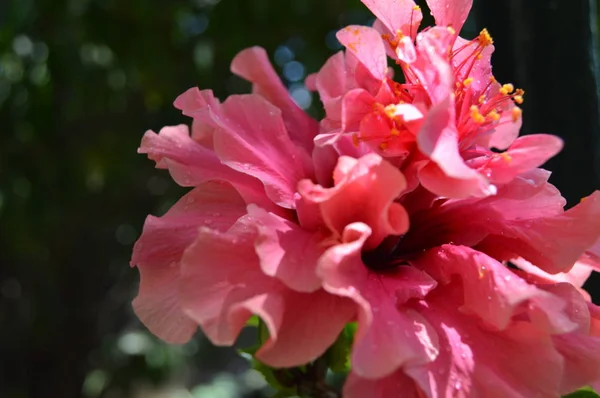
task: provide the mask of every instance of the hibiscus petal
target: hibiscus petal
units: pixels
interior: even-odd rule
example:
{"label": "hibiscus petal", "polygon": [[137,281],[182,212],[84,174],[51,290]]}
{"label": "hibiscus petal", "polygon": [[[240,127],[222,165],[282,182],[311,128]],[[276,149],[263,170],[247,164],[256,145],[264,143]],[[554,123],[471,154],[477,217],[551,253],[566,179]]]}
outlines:
{"label": "hibiscus petal", "polygon": [[264,97],[274,105],[281,109],[283,120],[292,140],[302,145],[307,151],[311,151],[313,147],[313,139],[318,132],[318,123],[309,116],[293,101],[286,88],[282,83],[269,61],[266,51],[260,47],[252,47],[242,51],[236,55],[231,64],[231,71],[254,84],[254,92]]}
{"label": "hibiscus petal", "polygon": [[422,314],[437,332],[441,348],[438,357],[431,363],[405,368],[405,372],[415,380],[427,397],[477,397],[494,398],[517,397],[553,397],[558,396],[563,368],[563,359],[554,348],[550,337],[529,324],[518,322],[512,323],[508,329],[500,332],[481,328],[476,320],[460,311],[460,290],[455,288],[459,285],[449,285],[428,295],[426,300],[414,304],[415,310]]}
{"label": "hibiscus petal", "polygon": [[266,275],[277,278],[292,289],[301,292],[312,292],[320,289],[321,285],[320,281],[316,274],[317,261],[325,249],[320,243],[325,237],[319,232],[310,232],[303,229],[296,224],[251,205],[248,209],[249,220],[255,225],[258,231],[258,236],[255,244],[257,253],[260,259],[261,268]]}
{"label": "hibiscus petal", "polygon": [[359,159],[355,159],[343,156],[339,158],[337,167],[334,172],[335,188],[324,188],[313,183],[309,180],[303,180],[298,185],[298,191],[307,201],[319,204],[325,222],[329,228],[337,237],[341,236],[345,227],[351,223],[361,221],[368,225],[373,231],[366,244],[367,249],[374,249],[387,235],[400,235],[408,229],[408,215],[402,206],[393,201],[401,194],[405,187],[405,181],[401,172],[396,168],[376,154],[368,154]]}
{"label": "hibiscus petal", "polygon": [[598,238],[600,227],[600,191],[596,191],[580,204],[561,214],[535,219],[518,219],[508,222],[499,222],[494,228],[496,234],[486,237],[486,245],[496,246],[500,249],[506,250],[526,259],[548,273],[556,273],[568,271],[581,256]]}
{"label": "hibiscus petal", "polygon": [[417,142],[419,149],[433,161],[435,165],[429,165],[420,170],[419,175],[421,182],[425,187],[441,196],[451,197],[484,196],[495,193],[495,189],[476,171],[467,166],[459,153],[458,144],[458,133],[454,124],[453,113],[449,96],[445,101],[431,108],[420,131],[417,136]]}
{"label": "hibiscus petal", "polygon": [[413,0],[361,0],[365,4],[378,19],[382,21],[389,30],[395,34],[398,30],[406,35],[414,38],[416,34],[422,18],[422,13],[420,8],[415,7],[416,5]]}
{"label": "hibiscus petal", "polygon": [[[563,272],[554,274],[550,274],[544,271],[522,258],[511,259],[511,263],[515,264],[520,270],[524,271],[524,276],[528,282],[545,283],[554,283],[565,282],[577,287],[581,287],[589,277],[593,271],[592,267],[586,264],[585,260],[576,262],[574,266],[567,272]],[[586,292],[582,290],[581,293]]]}
{"label": "hibiscus petal", "polygon": [[277,204],[286,208],[292,208],[294,203],[293,196],[296,191],[296,185],[299,180],[312,177],[312,167],[309,155],[290,140],[282,120],[280,111],[261,97],[253,95],[231,96],[222,106],[223,111],[222,115],[216,115],[221,128],[214,137],[215,150],[222,162],[240,172],[256,177],[264,184],[267,195]]}
{"label": "hibiscus petal", "polygon": [[378,80],[382,81],[386,78],[387,66],[387,58],[383,40],[377,31],[372,28],[358,25],[351,25],[339,31],[336,36],[341,43],[351,52],[355,55],[358,59],[368,70],[372,76]]}
{"label": "hibiscus petal", "polygon": [[[494,46],[490,44],[482,48],[476,57],[473,58],[473,50],[465,49],[457,51],[472,42],[457,36],[453,48],[454,54],[452,57],[452,62],[456,75],[456,81],[463,81],[469,77],[473,79],[468,87],[477,92],[481,92],[490,85],[490,81],[493,76],[492,73],[491,58],[494,51]],[[463,66],[468,64],[468,68]],[[464,62],[468,60],[468,63]]]}
{"label": "hibiscus petal", "polygon": [[426,0],[431,12],[435,19],[436,25],[445,27],[450,26],[454,28],[456,32],[460,32],[472,6],[473,0]]}
{"label": "hibiscus petal", "polygon": [[209,224],[214,228],[224,231],[234,224],[237,219],[245,213],[245,203],[236,190],[228,184],[213,182],[204,184],[196,188],[183,197],[162,217],[149,216],[145,223],[142,235],[135,244],[131,264],[139,267],[141,281],[138,295],[133,302],[134,311],[139,318],[153,333],[167,342],[176,343],[185,343],[195,332],[198,326],[185,315],[181,309],[177,292],[180,275],[180,260],[184,251],[196,238],[199,226]]}
{"label": "hibiscus petal", "polygon": [[288,292],[285,297],[286,308],[283,314],[280,328],[276,330],[270,330],[271,334],[270,338],[256,354],[257,358],[263,362],[276,367],[287,367],[300,365],[315,360],[325,352],[334,342],[342,331],[345,325],[355,319],[356,307],[350,300],[330,294],[322,290],[308,294]]}
{"label": "hibiscus petal", "polygon": [[256,179],[251,176],[237,171],[221,163],[219,159],[214,152],[196,142],[190,137],[188,128],[184,125],[165,127],[157,134],[151,131],[146,132],[138,152],[148,154],[148,158],[155,161],[157,168],[168,169],[174,180],[181,186],[196,186],[210,180],[222,180],[230,183],[235,186],[247,203],[255,203],[272,211],[277,211],[273,203],[266,197],[262,184]]}
{"label": "hibiscus petal", "polygon": [[372,95],[363,89],[355,89],[350,91],[343,96],[341,112],[342,132],[355,132],[359,130],[361,120],[369,113],[373,111],[375,102],[375,100]]}
{"label": "hibiscus petal", "polygon": [[381,398],[398,397],[400,393],[403,398],[423,398],[422,393],[411,378],[405,375],[403,371],[398,371],[386,377],[375,379],[370,379],[361,377],[354,372],[350,372],[344,385],[343,394],[344,398]]}
{"label": "hibiscus petal", "polygon": [[182,261],[182,276],[179,289],[182,305],[187,315],[198,323],[211,341],[218,345],[230,345],[234,343],[241,330],[252,314],[258,315],[268,328],[270,338],[256,354],[260,360],[273,367],[285,367],[302,365],[319,357],[334,342],[346,323],[354,317],[354,306],[346,299],[329,295],[321,290],[313,293],[300,293],[289,290],[278,279],[269,277],[262,272],[254,246],[258,233],[246,217],[241,219],[225,234],[206,228],[201,228],[197,239],[186,251]]}
{"label": "hibiscus petal", "polygon": [[444,245],[427,252],[411,263],[431,275],[434,279],[443,283],[450,283],[453,277],[459,277],[462,281],[464,292],[464,303],[460,309],[467,313],[475,314],[490,325],[500,330],[507,328],[513,316],[521,311],[521,304],[527,303],[529,314],[536,325],[542,328],[550,329],[564,333],[572,331],[576,326],[564,312],[565,303],[562,299],[530,285],[514,274],[505,266],[492,258],[468,247],[451,245]]}
{"label": "hibiscus petal", "polygon": [[590,336],[580,333],[569,333],[571,334],[560,335],[552,337],[557,350],[563,357],[565,362],[564,367],[564,372],[559,390],[560,394],[563,395],[570,393],[583,386],[592,384],[600,379],[600,338]]}
{"label": "hibiscus petal", "polygon": [[562,150],[563,142],[560,138],[551,135],[541,134],[527,135],[516,139],[510,146],[507,151],[501,154],[492,156],[490,160],[480,171],[489,176],[490,181],[496,184],[504,184],[509,182],[517,176],[523,173],[542,165],[549,159]]}
{"label": "hibiscus petal", "polygon": [[331,293],[350,298],[359,305],[358,322],[358,329],[353,346],[352,359],[353,371],[363,377],[374,378],[385,377],[403,365],[409,363],[420,363],[431,361],[437,354],[437,341],[432,340],[428,325],[416,312],[396,307],[411,298],[423,297],[435,287],[435,281],[415,269],[408,267],[402,267],[384,274],[372,272],[361,261],[361,252],[371,231],[369,227],[361,223],[355,223],[346,227],[341,244],[331,247],[321,258],[318,269],[325,289]]}
{"label": "hibiscus petal", "polygon": [[321,68],[316,77],[316,88],[318,89],[321,99],[325,104],[328,100],[340,97],[347,91],[347,79],[346,58],[344,53],[340,51],[329,58]]}

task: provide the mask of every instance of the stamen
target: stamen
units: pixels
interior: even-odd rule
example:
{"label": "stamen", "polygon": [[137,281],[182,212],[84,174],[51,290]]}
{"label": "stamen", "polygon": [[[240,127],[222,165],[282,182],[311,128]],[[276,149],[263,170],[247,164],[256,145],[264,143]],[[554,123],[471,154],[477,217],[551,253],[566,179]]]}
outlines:
{"label": "stamen", "polygon": [[522,115],[522,110],[518,107],[514,107],[511,112],[512,114],[512,120],[515,124],[517,122]]}
{"label": "stamen", "polygon": [[468,78],[463,81],[463,85],[466,87],[467,87],[471,84],[473,83],[474,79],[475,78],[470,77]]}
{"label": "stamen", "polygon": [[504,84],[499,91],[501,95],[507,95],[513,92],[514,91],[514,87],[513,85],[509,83],[510,84]]}
{"label": "stamen", "polygon": [[487,114],[487,117],[493,121],[498,121],[500,119],[500,115],[499,114],[496,110],[493,110]]}
{"label": "stamen", "polygon": [[481,124],[485,122],[485,117],[481,114],[479,109],[477,105],[472,105],[470,108],[470,116],[477,124]]}
{"label": "stamen", "polygon": [[517,95],[513,97],[514,102],[518,104],[522,104],[524,100],[522,96],[518,95]]}
{"label": "stamen", "polygon": [[483,47],[493,44],[493,40],[487,29],[484,28],[480,33],[478,37],[479,41],[481,44]]}

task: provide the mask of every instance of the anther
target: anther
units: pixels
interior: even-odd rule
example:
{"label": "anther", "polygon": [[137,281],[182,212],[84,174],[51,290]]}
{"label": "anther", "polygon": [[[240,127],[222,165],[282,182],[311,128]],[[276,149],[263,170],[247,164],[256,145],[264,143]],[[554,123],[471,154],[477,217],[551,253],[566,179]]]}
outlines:
{"label": "anther", "polygon": [[485,47],[486,46],[493,44],[493,40],[487,29],[484,28],[480,33],[478,37],[480,44]]}
{"label": "anther", "polygon": [[479,109],[476,105],[472,105],[470,108],[470,116],[477,124],[481,124],[485,122],[485,117],[481,114]]}
{"label": "anther", "polygon": [[468,78],[463,81],[463,85],[466,87],[467,87],[471,84],[473,83],[474,79],[471,77]]}
{"label": "anther", "polygon": [[509,83],[510,84],[504,84],[499,91],[501,95],[507,95],[513,92],[514,91],[514,87],[513,85]]}
{"label": "anther", "polygon": [[487,117],[491,119],[493,121],[498,121],[500,118],[500,116],[496,110],[491,110],[487,115]]}
{"label": "anther", "polygon": [[512,114],[512,120],[513,122],[517,122],[520,118],[522,115],[522,110],[518,107],[514,107],[511,112]]}

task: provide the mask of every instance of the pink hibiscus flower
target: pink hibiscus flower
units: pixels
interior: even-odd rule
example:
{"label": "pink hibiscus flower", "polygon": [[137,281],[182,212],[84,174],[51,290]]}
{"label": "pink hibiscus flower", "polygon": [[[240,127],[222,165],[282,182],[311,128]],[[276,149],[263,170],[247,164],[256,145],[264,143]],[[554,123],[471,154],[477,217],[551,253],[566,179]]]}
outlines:
{"label": "pink hibiscus flower", "polygon": [[[358,146],[364,143],[381,155],[399,165],[406,174],[418,173],[419,181],[430,190],[447,197],[485,196],[496,192],[495,182],[489,175],[470,164],[471,149],[482,148],[508,149],[517,136],[521,125],[521,110],[516,104],[522,103],[524,92],[510,84],[500,85],[491,74],[492,38],[485,29],[472,41],[457,36],[471,7],[471,1],[427,1],[438,25],[416,34],[422,18],[421,9],[411,0],[363,0],[378,18],[374,27],[350,26],[338,32],[338,38],[348,51],[334,55],[317,74],[310,77],[308,85],[319,91],[328,115],[322,123],[323,131],[317,142],[331,143],[341,139],[351,139]],[[563,144],[558,138],[540,134],[523,158],[534,154],[537,167],[558,152]],[[387,67],[387,53],[401,69],[403,83],[394,82]],[[513,167],[509,157],[504,157],[507,171]]]}
{"label": "pink hibiscus flower", "polygon": [[[140,291],[134,302],[135,313],[152,332],[168,342],[184,343],[200,328],[215,345],[232,345],[252,314],[260,316],[270,335],[255,356],[273,368],[303,365],[323,355],[349,322],[358,322],[351,355],[352,369],[344,388],[345,397],[553,397],[600,380],[600,311],[579,288],[592,268],[598,266],[600,227],[600,191],[566,212],[560,192],[548,183],[549,172],[536,168],[560,148],[560,140],[544,135],[516,138],[520,121],[514,121],[513,89],[489,81],[490,44],[485,34],[467,43],[446,26],[461,27],[470,8],[470,1],[428,1],[439,26],[416,33],[422,16],[412,1],[364,1],[381,20],[375,26],[388,37],[387,44],[376,29],[353,26],[339,34],[350,52],[334,56],[312,80],[321,95],[328,116],[319,125],[294,104],[260,48],[245,49],[233,60],[232,71],[254,83],[254,94],[232,96],[221,103],[208,90],[189,89],[174,104],[193,120],[191,134],[186,126],[165,127],[158,133],[146,132],[139,150],[168,171],[177,183],[194,188],[161,217],[149,216],[131,259],[141,273]],[[390,80],[385,62],[386,50],[400,61],[408,82],[400,86]],[[491,151],[491,147],[508,149],[500,155]]]}

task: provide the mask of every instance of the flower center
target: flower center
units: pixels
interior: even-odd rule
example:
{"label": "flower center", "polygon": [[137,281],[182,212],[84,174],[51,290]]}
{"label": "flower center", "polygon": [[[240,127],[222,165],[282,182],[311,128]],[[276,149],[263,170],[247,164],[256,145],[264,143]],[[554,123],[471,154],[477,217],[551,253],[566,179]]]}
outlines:
{"label": "flower center", "polygon": [[399,266],[406,265],[406,262],[398,251],[399,245],[403,238],[403,236],[389,236],[376,248],[372,250],[362,252],[362,261],[368,268],[374,271],[383,271],[393,269]]}
{"label": "flower center", "polygon": [[[456,45],[448,54],[448,61],[452,68],[455,82],[454,95],[456,114],[456,124],[463,146],[468,146],[471,141],[501,125],[518,122],[523,112],[517,105],[523,104],[524,90],[515,88],[512,84],[500,85],[490,73],[489,81],[484,85],[479,81],[475,85],[475,80],[482,77],[483,73],[475,74],[473,70],[480,70],[489,66],[481,63],[485,48],[493,44],[493,40],[487,29],[483,29],[476,38],[461,45]],[[409,134],[402,117],[395,109],[403,104],[413,104],[416,98],[423,98],[424,88],[417,78],[410,64],[397,60],[397,64],[401,67],[406,83],[397,83],[388,78],[385,82],[394,99],[386,103],[376,103],[373,111],[364,118],[359,131],[352,136],[356,146],[360,142],[371,142],[390,155],[395,155],[405,149],[409,142],[414,142],[414,134]],[[394,51],[406,40],[414,41],[399,30],[394,37],[383,33],[383,38]],[[449,33],[456,35],[455,30],[448,26]]]}

